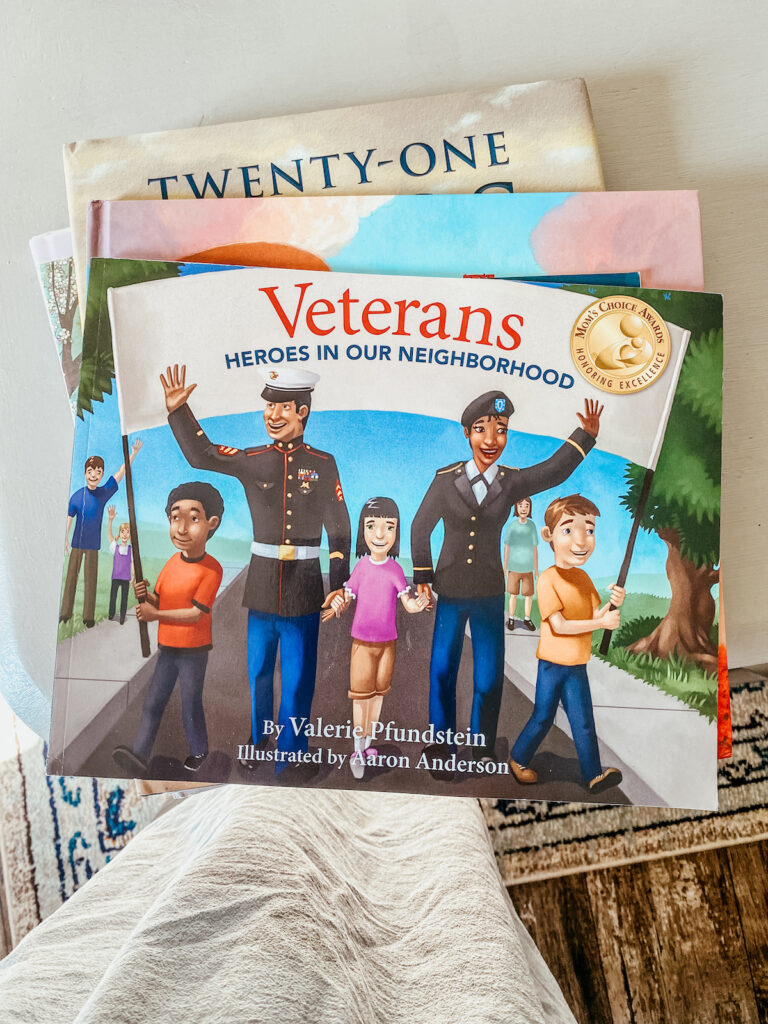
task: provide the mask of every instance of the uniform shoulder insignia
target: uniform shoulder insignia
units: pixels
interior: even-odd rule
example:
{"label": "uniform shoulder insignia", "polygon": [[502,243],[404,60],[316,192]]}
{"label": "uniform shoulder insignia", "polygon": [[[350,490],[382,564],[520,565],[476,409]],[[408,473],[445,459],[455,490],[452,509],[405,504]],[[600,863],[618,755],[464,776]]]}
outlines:
{"label": "uniform shoulder insignia", "polygon": [[220,455],[233,456],[239,454],[240,450],[238,448],[229,446],[222,445],[218,445],[217,450]]}
{"label": "uniform shoulder insignia", "polygon": [[440,475],[448,473],[453,472],[461,468],[465,464],[460,461],[450,464],[450,465],[438,470],[437,471],[436,475]]}
{"label": "uniform shoulder insignia", "polygon": [[519,467],[515,467],[503,465],[499,465],[500,470],[513,471],[519,471]]}
{"label": "uniform shoulder insignia", "polygon": [[269,445],[263,445],[261,446],[253,447],[245,449],[244,452],[246,456],[258,455],[268,450],[273,446]]}

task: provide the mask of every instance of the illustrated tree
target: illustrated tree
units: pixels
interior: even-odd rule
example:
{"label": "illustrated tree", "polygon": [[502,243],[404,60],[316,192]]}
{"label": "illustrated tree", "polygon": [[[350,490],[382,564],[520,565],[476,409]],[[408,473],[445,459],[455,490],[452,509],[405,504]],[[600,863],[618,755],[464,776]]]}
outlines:
{"label": "illustrated tree", "polygon": [[[722,328],[709,328],[689,344],[647,504],[639,526],[658,535],[667,547],[666,571],[672,592],[668,612],[655,629],[629,646],[628,651],[665,659],[674,654],[701,667],[708,673],[717,673],[717,648],[711,637],[716,609],[711,589],[718,581],[720,506],[722,383]],[[645,470],[631,463],[626,472],[627,491],[621,502],[634,516]],[[666,319],[675,320],[674,315],[664,309]]]}
{"label": "illustrated tree", "polygon": [[71,260],[53,260],[49,265],[49,284],[48,289],[49,303],[55,311],[59,327],[57,334],[62,347],[61,363],[68,394],[71,395],[78,385],[81,356],[72,359],[72,347],[75,319],[78,307],[78,296],[75,281],[73,264]]}
{"label": "illustrated tree", "polygon": [[111,330],[106,298],[108,288],[125,286],[142,282],[180,276],[179,263],[141,260],[93,259],[90,264],[85,326],[83,333],[83,347],[78,398],[77,414],[83,420],[83,412],[93,412],[93,401],[103,402],[104,396],[111,393],[115,370]]}

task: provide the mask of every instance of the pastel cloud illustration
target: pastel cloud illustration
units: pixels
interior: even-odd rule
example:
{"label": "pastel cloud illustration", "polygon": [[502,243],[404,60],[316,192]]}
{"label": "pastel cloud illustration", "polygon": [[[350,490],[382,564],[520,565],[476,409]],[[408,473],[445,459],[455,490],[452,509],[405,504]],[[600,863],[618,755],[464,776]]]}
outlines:
{"label": "pastel cloud illustration", "polygon": [[531,245],[536,259],[545,274],[580,274],[614,272],[621,267],[625,272],[639,271],[643,287],[699,291],[704,287],[698,195],[695,191],[615,193],[582,193],[573,195],[544,215],[531,234]]}
{"label": "pastel cloud illustration", "polygon": [[[321,202],[308,198],[226,199],[213,201],[175,200],[164,202],[128,201],[110,204],[108,226],[101,239],[95,230],[91,231],[89,256],[109,255],[115,257],[140,259],[185,260],[195,254],[232,245],[278,245],[313,254],[324,262],[349,243],[358,231],[360,220],[391,200],[389,196],[324,198]],[[184,217],[179,216],[178,203],[185,204]]]}

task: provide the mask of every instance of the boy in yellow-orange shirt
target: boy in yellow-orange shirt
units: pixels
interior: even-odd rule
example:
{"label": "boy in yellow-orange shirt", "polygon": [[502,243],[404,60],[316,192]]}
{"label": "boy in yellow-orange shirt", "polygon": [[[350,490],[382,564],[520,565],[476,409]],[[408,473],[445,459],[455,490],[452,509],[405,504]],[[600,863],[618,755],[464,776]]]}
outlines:
{"label": "boy in yellow-orange shirt", "polygon": [[578,493],[554,500],[546,510],[542,539],[553,548],[555,564],[539,575],[538,600],[541,622],[540,640],[537,651],[538,665],[534,711],[512,748],[509,766],[518,782],[530,784],[538,781],[537,773],[529,767],[531,759],[553,725],[558,706],[562,703],[570,724],[584,782],[594,794],[617,785],[623,780],[618,768],[602,768],[595,729],[591,696],[586,666],[591,656],[591,633],[598,629],[617,629],[620,623],[619,606],[624,602],[625,590],[615,584],[610,588],[611,601],[602,607],[600,597],[588,574],[581,568],[595,549],[595,522],[600,513],[593,503]]}

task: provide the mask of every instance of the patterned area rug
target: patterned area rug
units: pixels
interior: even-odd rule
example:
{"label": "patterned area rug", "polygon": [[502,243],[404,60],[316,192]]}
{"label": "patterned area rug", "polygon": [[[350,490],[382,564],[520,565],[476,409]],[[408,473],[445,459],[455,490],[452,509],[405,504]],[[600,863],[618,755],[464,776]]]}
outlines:
{"label": "patterned area rug", "polygon": [[576,872],[768,838],[768,665],[749,670],[735,670],[730,673],[733,729],[733,758],[718,765],[719,811],[715,812],[494,800],[481,801],[503,879],[508,886]]}
{"label": "patterned area rug", "polygon": [[6,924],[12,948],[40,921],[45,918],[126,845],[130,838],[156,815],[164,797],[140,797],[132,782],[46,776],[44,742],[15,717],[0,697],[0,877],[2,881],[0,900],[5,903]]}

